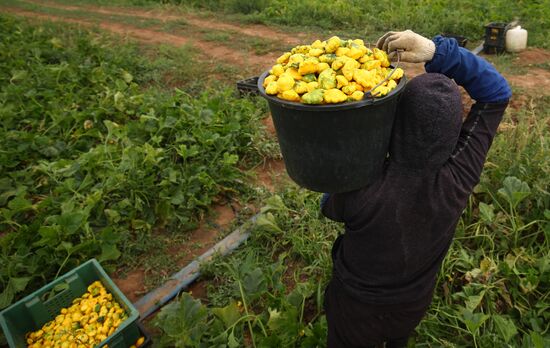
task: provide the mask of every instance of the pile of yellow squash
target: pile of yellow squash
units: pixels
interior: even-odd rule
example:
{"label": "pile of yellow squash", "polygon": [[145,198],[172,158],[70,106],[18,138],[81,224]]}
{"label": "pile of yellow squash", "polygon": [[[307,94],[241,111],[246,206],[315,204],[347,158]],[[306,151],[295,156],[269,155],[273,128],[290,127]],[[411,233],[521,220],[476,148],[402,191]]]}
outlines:
{"label": "pile of yellow squash", "polygon": [[388,80],[378,86],[392,71],[386,52],[375,48],[371,49],[367,48],[362,39],[348,40],[343,40],[336,36],[324,41],[317,40],[310,45],[299,45],[279,57],[263,82],[266,94],[276,96],[280,99],[307,104],[331,104],[362,100],[365,93],[369,92],[374,97],[381,97],[386,95],[397,86],[397,82],[403,77],[404,72],[400,67],[395,70]]}
{"label": "pile of yellow squash", "polygon": [[[100,281],[96,281],[87,287],[87,292],[80,297],[73,300],[72,305],[67,308],[62,308],[54,320],[47,323],[40,329],[34,332],[29,332],[26,336],[27,346],[32,348],[49,347],[72,348],[89,348],[94,347],[116,331],[128,316],[124,310],[114,299],[112,295],[108,292]],[[144,341],[144,337],[140,337],[133,347],[139,347]]]}

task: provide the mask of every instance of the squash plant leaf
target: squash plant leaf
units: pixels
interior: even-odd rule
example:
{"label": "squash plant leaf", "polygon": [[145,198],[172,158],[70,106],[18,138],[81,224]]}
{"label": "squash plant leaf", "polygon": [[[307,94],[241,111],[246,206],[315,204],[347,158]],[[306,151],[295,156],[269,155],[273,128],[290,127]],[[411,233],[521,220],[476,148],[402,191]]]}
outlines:
{"label": "squash plant leaf", "polygon": [[483,324],[486,320],[490,318],[490,316],[482,313],[474,313],[469,309],[464,308],[461,312],[461,319],[464,323],[471,334],[476,334],[479,329]]}
{"label": "squash plant leaf", "polygon": [[530,337],[534,348],[542,348],[549,347],[545,344],[549,342],[548,341],[536,331],[530,331]]}
{"label": "squash plant leaf", "polygon": [[26,287],[28,283],[31,279],[31,277],[21,277],[17,278],[13,277],[9,279],[8,284],[2,293],[0,293],[0,309],[8,307],[17,293],[23,291]]}
{"label": "squash plant leaf", "polygon": [[529,196],[531,192],[530,188],[528,184],[515,177],[506,177],[503,182],[503,187],[498,190],[498,194],[506,200],[512,207],[512,208],[516,208],[519,203]]}
{"label": "squash plant leaf", "polygon": [[493,315],[492,319],[496,326],[497,330],[498,330],[505,341],[507,343],[518,333],[517,329],[513,321],[502,316],[498,315]]}
{"label": "squash plant leaf", "polygon": [[269,212],[257,216],[259,217],[256,220],[256,225],[257,227],[270,232],[282,233],[283,232],[278,225],[275,218],[273,214]]}
{"label": "squash plant leaf", "polygon": [[155,325],[163,330],[165,334],[174,340],[176,347],[199,346],[202,336],[207,330],[207,309],[201,304],[200,300],[195,300],[187,293],[183,293],[179,299],[162,308],[155,320]]}
{"label": "squash plant leaf", "polygon": [[212,308],[212,313],[221,320],[222,320],[226,328],[230,328],[240,319],[241,315],[239,308],[233,299],[227,306],[220,308]]}
{"label": "squash plant leaf", "polygon": [[485,203],[481,202],[480,201],[479,207],[480,217],[483,222],[487,225],[489,225],[493,222],[495,217],[494,208],[492,204],[489,205]]}

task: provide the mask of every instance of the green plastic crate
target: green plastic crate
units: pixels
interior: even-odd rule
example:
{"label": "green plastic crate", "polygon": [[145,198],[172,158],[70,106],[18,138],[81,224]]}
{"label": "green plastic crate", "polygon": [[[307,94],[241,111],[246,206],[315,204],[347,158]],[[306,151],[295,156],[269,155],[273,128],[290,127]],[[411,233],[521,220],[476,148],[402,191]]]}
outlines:
{"label": "green plastic crate", "polygon": [[[15,348],[26,347],[25,333],[37,330],[49,321],[53,319],[59,314],[61,309],[72,304],[73,299],[81,296],[87,291],[87,287],[96,280],[100,280],[107,289],[128,314],[129,318],[123,322],[115,332],[98,345],[98,347],[108,344],[110,348],[127,348],[134,344],[140,336],[138,325],[139,312],[118,288],[95,259],[91,259],[14,304],[0,313],[0,323],[10,347]],[[47,298],[47,294],[52,292],[55,287],[62,290]]]}

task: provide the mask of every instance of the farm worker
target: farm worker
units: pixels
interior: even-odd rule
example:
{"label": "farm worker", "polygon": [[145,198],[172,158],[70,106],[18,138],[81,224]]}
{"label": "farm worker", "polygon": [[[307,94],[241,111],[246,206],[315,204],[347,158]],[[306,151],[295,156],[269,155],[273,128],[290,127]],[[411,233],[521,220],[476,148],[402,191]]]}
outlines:
{"label": "farm worker", "polygon": [[[451,243],[456,225],[474,187],[479,181],[486,156],[511,95],[511,90],[505,79],[485,60],[458,46],[456,40],[436,36],[432,41],[409,30],[387,33],[378,40],[377,46],[395,57],[397,50],[401,51],[401,62],[424,62],[426,73],[412,79],[407,85],[398,105],[389,153],[383,176],[369,186],[352,192],[324,195],[321,204],[322,213],[332,220],[344,223],[345,233],[336,240],[332,250],[333,276],[325,292],[325,306],[328,323],[328,348],[372,347],[386,343],[387,348],[406,346],[408,338],[425,314],[432,300],[438,271]],[[463,108],[457,84],[463,86],[475,103],[462,123]]]}

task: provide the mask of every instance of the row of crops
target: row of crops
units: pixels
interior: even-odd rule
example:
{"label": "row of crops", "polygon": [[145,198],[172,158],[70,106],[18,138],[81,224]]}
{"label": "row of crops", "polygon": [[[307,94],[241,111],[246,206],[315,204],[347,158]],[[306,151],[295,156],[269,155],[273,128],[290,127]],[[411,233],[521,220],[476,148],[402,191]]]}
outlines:
{"label": "row of crops", "polygon": [[[231,89],[216,90],[194,85],[166,91],[159,76],[169,75],[180,56],[156,54],[144,55],[145,48],[60,25],[34,25],[0,15],[0,309],[93,256],[109,270],[126,266],[158,246],[150,244],[150,237],[156,232],[177,233],[192,228],[219,196],[252,196],[264,206],[248,242],[229,258],[220,258],[204,266],[202,279],[208,283],[208,297],[200,301],[186,293],[160,311],[152,323],[159,331],[155,341],[167,346],[194,347],[323,347],[326,340],[326,320],[322,311],[323,292],[331,272],[330,248],[343,227],[319,216],[319,195],[288,184],[274,194],[251,190],[245,170],[273,149],[259,125],[266,106],[254,98],[236,99]],[[442,267],[433,304],[409,344],[418,347],[546,347],[550,339],[550,193],[549,133],[550,117],[550,97],[525,95],[528,102],[507,112],[504,128],[496,138],[481,181],[457,228],[456,238]],[[187,65],[178,67],[188,73],[200,69],[200,62],[186,56]]]}
{"label": "row of crops", "polygon": [[120,45],[96,35],[55,25],[32,26],[5,16],[0,17],[0,226],[1,235],[0,309],[89,258],[95,257],[113,268],[132,262],[156,246],[148,242],[153,229],[176,233],[193,228],[216,196],[246,192],[244,167],[259,160],[262,150],[258,142],[264,135],[258,123],[264,109],[251,100],[235,98],[231,90],[204,90],[189,94],[182,90],[167,92],[155,87],[161,85],[152,78],[162,74],[166,64],[150,62],[156,58],[143,57],[137,45]]}

